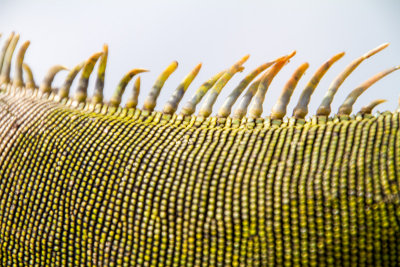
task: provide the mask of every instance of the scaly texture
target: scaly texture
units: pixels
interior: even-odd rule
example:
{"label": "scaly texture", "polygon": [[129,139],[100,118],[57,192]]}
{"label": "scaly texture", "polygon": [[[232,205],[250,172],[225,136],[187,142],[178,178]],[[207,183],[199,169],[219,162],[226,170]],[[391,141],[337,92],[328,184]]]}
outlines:
{"label": "scaly texture", "polygon": [[371,116],[367,110],[355,116],[315,116],[308,120],[293,117],[287,120],[264,118],[243,118],[187,116],[121,107],[112,103],[93,104],[90,99],[83,101],[59,96],[56,90],[43,92],[36,88],[17,87],[11,82],[0,84],[0,261],[3,265],[104,266],[122,265],[131,266],[277,266],[285,265],[340,266],[400,266],[400,132],[398,112],[386,112]]}

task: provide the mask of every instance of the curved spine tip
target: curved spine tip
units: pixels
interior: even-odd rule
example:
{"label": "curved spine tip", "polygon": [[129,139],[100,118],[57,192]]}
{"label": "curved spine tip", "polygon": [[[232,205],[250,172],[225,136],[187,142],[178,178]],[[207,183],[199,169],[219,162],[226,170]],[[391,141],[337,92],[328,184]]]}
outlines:
{"label": "curved spine tip", "polygon": [[[287,60],[291,59],[291,58],[295,56],[297,52],[296,50],[293,50],[290,54],[286,56],[287,58]],[[290,61],[287,61],[287,63],[288,62]]]}
{"label": "curved spine tip", "polygon": [[256,93],[260,83],[261,83],[262,77],[260,77],[250,85],[245,94],[241,99],[238,106],[234,111],[232,117],[232,118],[237,119],[241,119],[246,115],[248,107],[252,99]]}
{"label": "curved spine tip", "polygon": [[231,114],[232,106],[233,106],[240,95],[244,90],[253,80],[256,77],[262,72],[266,69],[268,68],[276,62],[276,60],[274,60],[263,64],[259,66],[247,75],[230,94],[227,98],[218,112],[218,117],[227,117]]}
{"label": "curved spine tip", "polygon": [[219,94],[232,77],[238,72],[243,70],[245,68],[241,65],[243,64],[248,60],[249,56],[250,55],[246,55],[229,68],[219,79],[210,90],[204,102],[199,111],[199,116],[206,117],[208,117],[212,112],[212,108]]}
{"label": "curved spine tip", "polygon": [[374,100],[367,105],[361,108],[360,112],[359,113],[363,115],[370,114],[372,113],[372,111],[376,106],[385,102],[387,102],[387,100],[383,99],[377,99],[375,100]]}
{"label": "curved spine tip", "polygon": [[400,65],[388,69],[384,71],[380,72],[369,79],[360,85],[351,92],[347,97],[343,103],[339,108],[338,113],[338,115],[350,115],[354,104],[360,95],[364,92],[375,83],[384,77],[393,72],[400,69]]}
{"label": "curved spine tip", "polygon": [[214,85],[222,76],[225,72],[226,71],[221,71],[202,84],[196,91],[194,95],[188,100],[182,108],[180,115],[190,116],[195,112],[197,104],[199,103],[204,96]]}
{"label": "curved spine tip", "polygon": [[123,77],[119,83],[113,95],[110,100],[109,104],[113,107],[117,107],[120,105],[122,97],[123,94],[127,85],[133,77],[137,74],[145,72],[148,72],[148,70],[142,69],[133,69],[123,76]]}
{"label": "curved spine tip", "polygon": [[15,71],[15,77],[13,80],[13,86],[18,87],[23,86],[24,82],[23,81],[23,62],[26,51],[30,44],[30,41],[25,41],[27,42],[23,43],[18,52],[16,60]]}
{"label": "curved spine tip", "polygon": [[365,59],[370,57],[381,51],[389,46],[391,44],[388,42],[383,44],[382,44],[375,48],[369,51],[362,56]]}
{"label": "curved spine tip", "polygon": [[0,79],[0,83],[6,83],[10,82],[10,75],[12,58],[17,44],[19,40],[20,36],[19,34],[14,34],[10,44],[7,49],[5,54],[2,66]]}
{"label": "curved spine tip", "polygon": [[[248,108],[252,99],[256,93],[259,86],[263,77],[264,76],[261,76],[255,81],[250,85],[246,92],[242,97],[239,103],[237,108],[233,111],[232,118],[237,119],[242,119],[247,113]],[[292,54],[296,54],[294,50],[291,54],[280,57],[274,60],[275,63],[283,60]]]}
{"label": "curved spine tip", "polygon": [[98,52],[94,54],[86,61],[81,73],[76,92],[74,98],[77,102],[83,102],[86,100],[87,96],[87,90],[90,76],[92,72],[97,61],[103,53],[104,52]]}
{"label": "curved spine tip", "polygon": [[260,117],[263,111],[263,104],[265,97],[267,91],[271,83],[274,78],[278,73],[286,64],[289,60],[289,59],[295,55],[295,50],[294,52],[275,63],[273,67],[266,72],[262,77],[261,81],[258,87],[256,92],[255,97],[249,108],[249,117],[255,119]]}
{"label": "curved spine tip", "polygon": [[0,53],[0,76],[2,71],[2,66],[3,66],[6,54],[12,40],[13,40],[15,33],[13,32],[12,31],[6,40],[5,40],[4,44]]}
{"label": "curved spine tip", "polygon": [[136,108],[136,107],[138,103],[138,97],[139,97],[141,81],[140,76],[135,80],[135,82],[132,91],[132,93],[128,99],[126,103],[126,108]]}
{"label": "curved spine tip", "polygon": [[51,92],[51,85],[54,79],[56,74],[63,70],[67,70],[69,69],[64,66],[60,65],[55,65],[49,69],[39,88],[39,91],[43,93],[43,94]]}
{"label": "curved spine tip", "polygon": [[177,61],[173,61],[158,77],[149,94],[145,100],[143,107],[143,109],[149,111],[153,111],[156,105],[157,101],[157,99],[164,84],[171,74],[176,70],[178,66],[178,62]]}
{"label": "curved spine tip", "polygon": [[304,74],[307,69],[308,69],[309,65],[306,61],[298,67],[292,76],[288,81],[282,91],[281,94],[276,103],[272,109],[271,114],[271,119],[281,119],[286,115],[287,107],[287,106],[294,91],[300,79]]}
{"label": "curved spine tip", "polygon": [[199,72],[202,66],[202,63],[199,63],[183,80],[173,93],[170,98],[165,105],[163,111],[164,114],[172,114],[176,111],[179,104],[187,89]]}
{"label": "curved spine tip", "polygon": [[321,103],[317,110],[317,116],[329,116],[331,109],[331,104],[335,95],[339,88],[348,76],[366,59],[374,55],[389,46],[389,43],[385,43],[369,51],[362,56],[358,58],[353,61],[348,65],[346,67],[332,82],[328,89],[328,90]]}
{"label": "curved spine tip", "polygon": [[92,99],[92,103],[95,104],[102,103],[104,98],[103,93],[104,88],[105,74],[108,57],[108,45],[104,43],[103,48],[103,53],[101,56],[96,79],[94,91]]}
{"label": "curved spine tip", "polygon": [[58,95],[60,99],[63,99],[68,97],[70,92],[70,88],[77,75],[81,70],[85,64],[85,61],[82,62],[71,69],[66,78],[63,84],[58,92]]}
{"label": "curved spine tip", "polygon": [[241,66],[242,65],[249,59],[250,55],[251,54],[248,54],[246,55],[240,60],[235,64],[237,64]]}
{"label": "curved spine tip", "polygon": [[26,88],[32,89],[36,88],[36,86],[33,75],[31,68],[27,64],[23,63],[23,65],[22,65],[26,75],[26,82],[25,84]]}
{"label": "curved spine tip", "polygon": [[304,119],[308,112],[308,106],[312,95],[321,80],[326,73],[334,63],[335,63],[345,55],[345,52],[340,52],[332,57],[323,64],[319,68],[307,84],[301,94],[297,104],[293,111],[293,116],[298,119]]}

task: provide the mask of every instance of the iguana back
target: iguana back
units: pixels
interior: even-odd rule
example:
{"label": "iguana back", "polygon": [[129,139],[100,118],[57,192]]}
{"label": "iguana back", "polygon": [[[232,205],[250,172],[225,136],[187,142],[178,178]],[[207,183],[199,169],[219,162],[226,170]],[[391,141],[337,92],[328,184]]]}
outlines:
{"label": "iguana back", "polygon": [[[305,89],[291,118],[283,119],[291,93],[308,65],[303,64],[289,81],[270,117],[261,119],[263,98],[270,82],[292,55],[280,58],[270,63],[271,68],[249,87],[237,109],[230,116],[233,103],[255,76],[270,66],[265,65],[246,77],[223,106],[217,116],[209,116],[216,98],[224,85],[242,66],[247,57],[203,85],[179,116],[176,112],[180,99],[197,73],[195,69],[178,88],[162,112],[153,111],[156,100],[163,83],[177,66],[173,62],[158,79],[142,109],[136,107],[140,81],[136,83],[126,108],[120,107],[122,93],[131,77],[145,70],[135,69],[123,78],[110,102],[103,102],[102,95],[107,48],[72,70],[62,88],[54,89],[50,82],[61,67],[52,68],[39,89],[29,74],[24,82],[20,76],[24,51],[17,56],[15,77],[11,80],[7,75],[16,35],[12,35],[3,54],[0,99],[0,231],[1,262],[5,265],[56,265],[202,266],[331,265],[399,266],[400,262],[399,204],[400,146],[399,112],[384,112],[373,116],[369,114],[378,101],[374,102],[352,117],[347,104],[331,118],[322,107],[319,114],[306,121],[307,107],[312,92],[331,64],[342,56],[338,54],[322,66]],[[88,77],[100,57],[99,74],[93,98],[87,98]],[[82,73],[75,97],[69,97],[69,85],[81,68]],[[198,115],[192,115],[197,104],[207,91],[206,99]],[[351,67],[336,80],[337,89],[351,71]],[[247,107],[249,98],[254,98],[246,117]],[[353,92],[348,103],[357,98]],[[365,89],[383,75],[368,83]]]}

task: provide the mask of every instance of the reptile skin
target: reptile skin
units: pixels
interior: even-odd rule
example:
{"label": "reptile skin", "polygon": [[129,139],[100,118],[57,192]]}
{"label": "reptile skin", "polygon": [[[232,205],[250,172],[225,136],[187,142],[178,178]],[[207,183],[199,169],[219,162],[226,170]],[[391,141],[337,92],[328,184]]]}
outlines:
{"label": "reptile skin", "polygon": [[15,79],[2,79],[0,98],[0,265],[76,266],[305,266],[400,266],[400,120],[398,112],[385,112],[374,115],[359,112],[355,115],[313,116],[307,120],[293,116],[288,119],[257,118],[245,117],[238,119],[227,117],[167,114],[162,112],[103,103],[94,104],[87,99],[57,97],[60,90],[42,91],[36,86],[15,85]]}

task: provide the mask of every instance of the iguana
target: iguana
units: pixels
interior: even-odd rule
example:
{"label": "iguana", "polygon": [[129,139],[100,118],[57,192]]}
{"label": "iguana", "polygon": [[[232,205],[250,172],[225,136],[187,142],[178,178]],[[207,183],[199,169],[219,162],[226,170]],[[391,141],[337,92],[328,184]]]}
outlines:
{"label": "iguana", "polygon": [[[353,103],[371,85],[400,66],[379,73],[352,91],[334,116],[330,116],[332,98],[348,75],[363,61],[389,45],[383,44],[350,63],[331,84],[315,115],[306,119],[310,97],[325,73],[344,53],[337,54],[322,65],[311,78],[301,95],[291,117],[286,119],[286,108],[297,83],[308,67],[308,63],[301,64],[286,84],[269,117],[263,118],[263,102],[270,83],[295,52],[265,63],[249,73],[229,95],[215,116],[211,114],[218,95],[233,75],[243,70],[247,56],[206,81],[177,112],[180,101],[200,69],[200,64],[183,80],[161,111],[155,111],[157,98],[164,83],[177,67],[178,62],[172,62],[158,78],[141,108],[137,107],[141,78],[136,79],[126,104],[122,107],[121,98],[131,78],[147,70],[134,68],[124,76],[110,100],[103,100],[103,92],[108,46],[71,70],[60,88],[51,85],[55,75],[66,67],[58,65],[50,69],[40,86],[36,86],[31,69],[22,61],[30,42],[23,43],[16,56],[14,74],[10,79],[11,61],[20,36],[12,32],[0,53],[0,261],[2,265],[73,266],[309,266],[400,266],[400,131],[398,111],[371,114],[372,109],[384,100],[374,100],[355,115],[351,115]],[[93,95],[87,96],[88,82],[97,60],[99,67]],[[70,96],[70,88],[79,71],[80,75],[75,94]],[[232,112],[232,107],[241,94],[240,100]],[[196,115],[196,105],[204,98]]]}

